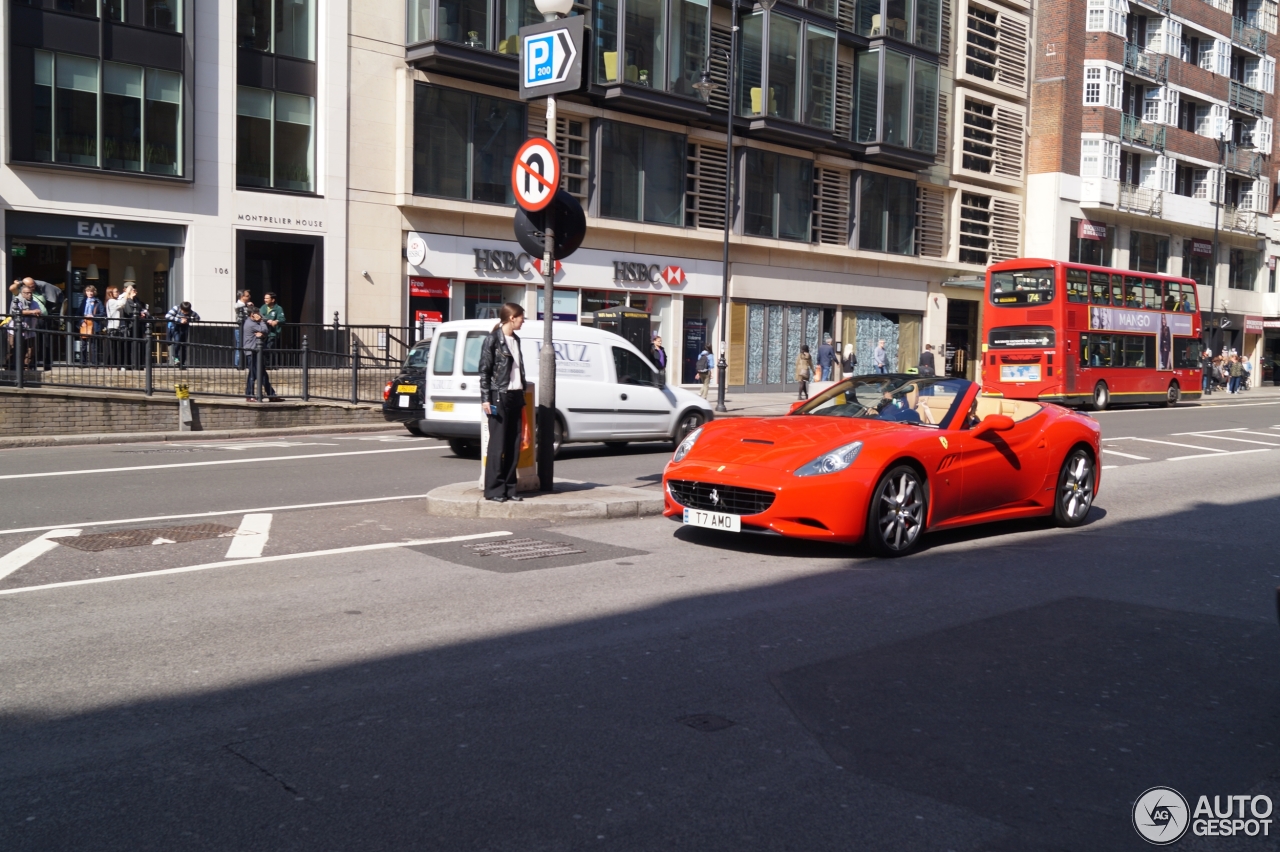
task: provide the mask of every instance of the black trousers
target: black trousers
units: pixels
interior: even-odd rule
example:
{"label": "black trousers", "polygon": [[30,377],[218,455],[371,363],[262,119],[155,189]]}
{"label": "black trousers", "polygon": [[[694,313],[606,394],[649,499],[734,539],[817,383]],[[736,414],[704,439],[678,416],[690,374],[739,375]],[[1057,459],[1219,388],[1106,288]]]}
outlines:
{"label": "black trousers", "polygon": [[489,499],[516,496],[517,471],[522,423],[521,415],[524,404],[524,392],[508,390],[502,393],[499,404],[496,408],[492,406],[488,421],[489,425],[489,439],[486,459],[484,496]]}

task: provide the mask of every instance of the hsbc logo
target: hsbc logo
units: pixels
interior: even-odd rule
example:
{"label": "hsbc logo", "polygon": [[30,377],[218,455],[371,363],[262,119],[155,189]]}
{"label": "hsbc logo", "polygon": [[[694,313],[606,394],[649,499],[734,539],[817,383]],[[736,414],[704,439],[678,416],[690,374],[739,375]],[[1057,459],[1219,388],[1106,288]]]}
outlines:
{"label": "hsbc logo", "polygon": [[653,283],[664,283],[670,286],[677,286],[684,283],[687,278],[681,266],[669,265],[664,268],[656,264],[648,264],[613,260],[614,274],[614,283],[646,282]]}

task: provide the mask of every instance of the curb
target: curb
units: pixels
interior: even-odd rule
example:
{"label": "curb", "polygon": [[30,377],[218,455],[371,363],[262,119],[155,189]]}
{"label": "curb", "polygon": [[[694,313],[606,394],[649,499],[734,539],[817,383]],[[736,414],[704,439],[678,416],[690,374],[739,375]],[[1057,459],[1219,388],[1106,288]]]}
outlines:
{"label": "curb", "polygon": [[376,424],[338,424],[314,426],[219,430],[183,432],[119,433],[106,433],[73,435],[0,437],[0,449],[14,448],[164,442],[201,441],[245,438],[344,433],[367,433],[389,431],[403,432],[403,427],[398,424],[380,423]]}
{"label": "curb", "polygon": [[495,503],[484,499],[482,491],[473,480],[439,487],[427,494],[427,514],[437,517],[507,519],[600,519],[642,517],[660,515],[665,503],[661,494],[628,487],[570,483],[565,482],[560,487],[569,489],[546,494],[537,493],[526,496],[522,502]]}

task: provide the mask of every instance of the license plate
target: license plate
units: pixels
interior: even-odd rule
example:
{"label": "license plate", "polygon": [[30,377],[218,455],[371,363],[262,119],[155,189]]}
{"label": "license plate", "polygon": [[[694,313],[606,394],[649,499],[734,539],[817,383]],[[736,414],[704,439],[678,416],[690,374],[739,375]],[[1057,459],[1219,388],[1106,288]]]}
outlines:
{"label": "license plate", "polygon": [[1001,382],[1041,382],[1041,366],[1037,363],[1027,365],[1001,365]]}
{"label": "license plate", "polygon": [[683,512],[683,520],[684,524],[732,532],[741,532],[741,519],[738,515],[705,511],[685,508]]}
{"label": "license plate", "polygon": [[451,402],[434,402],[432,410],[438,412],[452,413],[454,410],[454,404]]}
{"label": "license plate", "polygon": [[396,391],[398,393],[413,393],[417,391],[417,385],[409,384],[402,384],[397,386]]}
{"label": "license plate", "polygon": [[401,394],[399,397],[399,407],[404,408],[408,408],[412,407],[412,395]]}

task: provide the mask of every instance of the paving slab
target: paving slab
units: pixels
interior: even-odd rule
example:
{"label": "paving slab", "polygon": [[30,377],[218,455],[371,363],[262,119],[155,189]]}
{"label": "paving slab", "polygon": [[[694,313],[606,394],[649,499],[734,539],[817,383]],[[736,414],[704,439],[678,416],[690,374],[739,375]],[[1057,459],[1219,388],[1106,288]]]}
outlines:
{"label": "paving slab", "polygon": [[524,492],[520,502],[495,502],[484,499],[482,488],[474,480],[438,487],[427,494],[427,513],[432,516],[463,518],[530,519],[627,518],[662,514],[663,500],[661,491],[650,488],[636,488],[557,480],[553,492]]}

